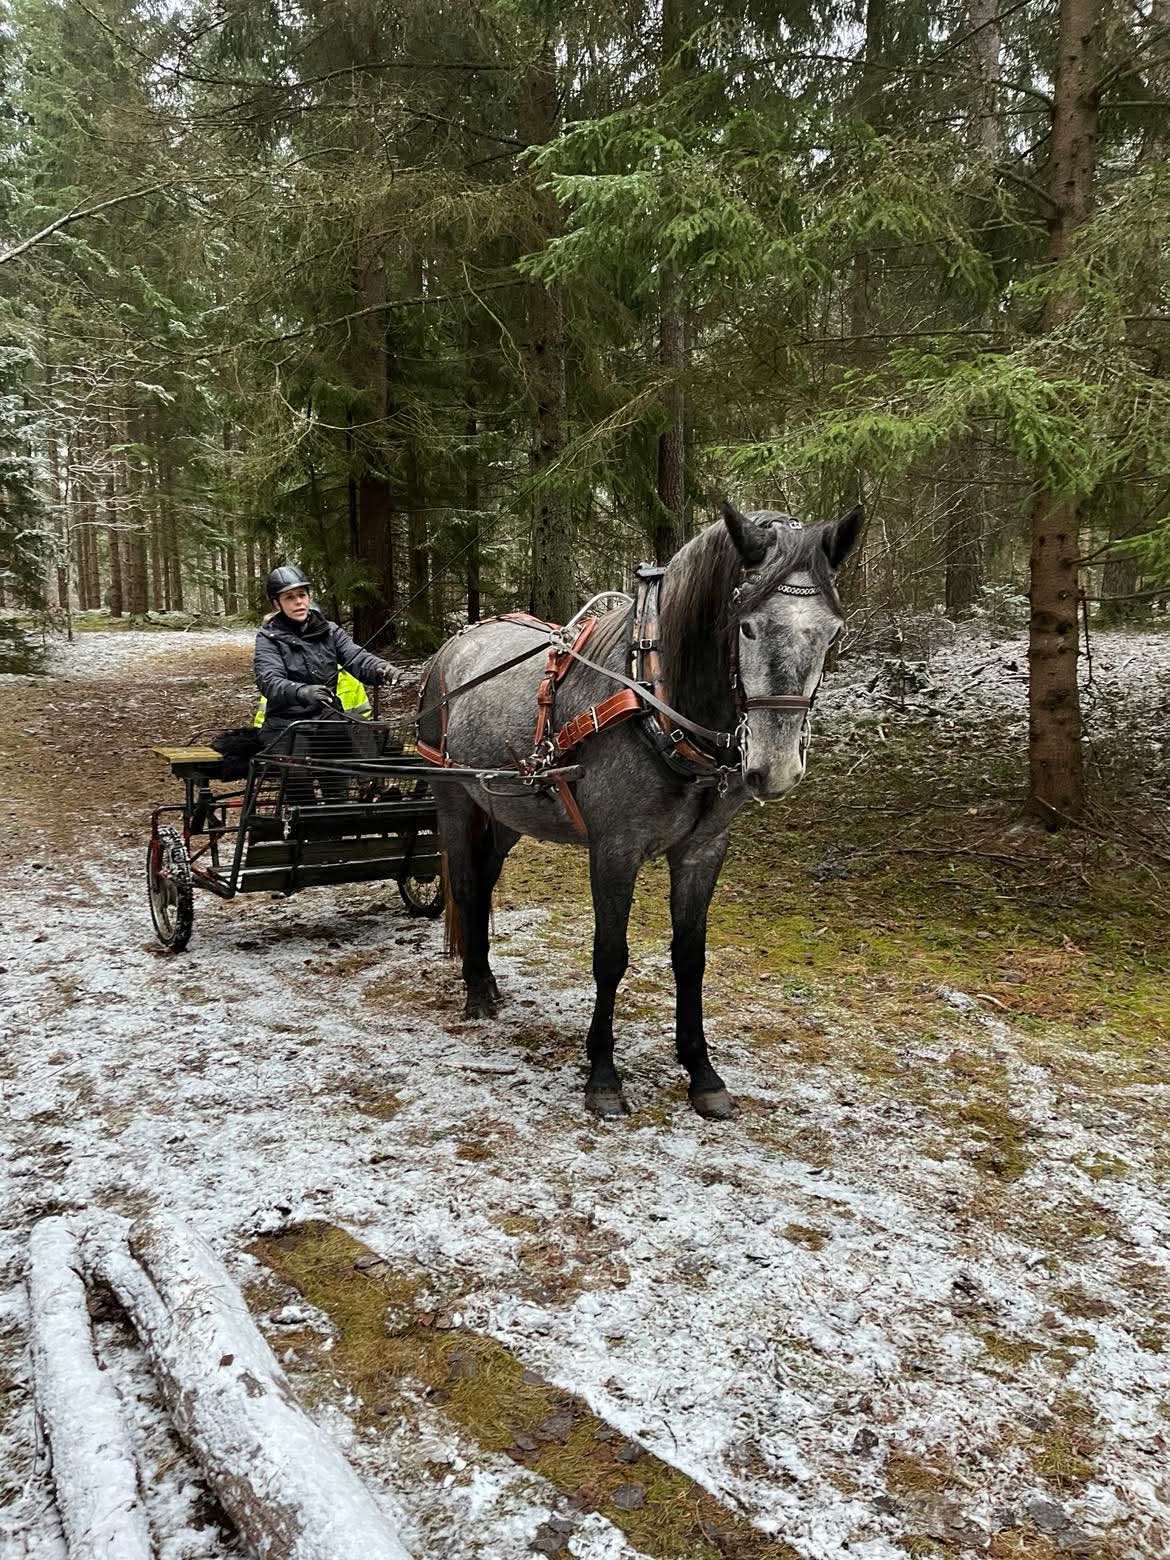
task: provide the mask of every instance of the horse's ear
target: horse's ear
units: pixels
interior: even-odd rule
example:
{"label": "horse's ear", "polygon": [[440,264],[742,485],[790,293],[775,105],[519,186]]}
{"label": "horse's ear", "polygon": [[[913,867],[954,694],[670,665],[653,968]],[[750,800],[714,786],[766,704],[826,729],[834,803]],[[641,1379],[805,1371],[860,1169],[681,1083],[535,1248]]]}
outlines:
{"label": "horse's ear", "polygon": [[763,529],[746,517],[727,501],[722,500],[719,507],[721,516],[736,548],[746,566],[753,567],[761,563],[767,552],[767,537]]}
{"label": "horse's ear", "polygon": [[822,546],[834,571],[838,569],[856,544],[864,522],[864,507],[859,502],[847,514],[824,528],[822,539]]}

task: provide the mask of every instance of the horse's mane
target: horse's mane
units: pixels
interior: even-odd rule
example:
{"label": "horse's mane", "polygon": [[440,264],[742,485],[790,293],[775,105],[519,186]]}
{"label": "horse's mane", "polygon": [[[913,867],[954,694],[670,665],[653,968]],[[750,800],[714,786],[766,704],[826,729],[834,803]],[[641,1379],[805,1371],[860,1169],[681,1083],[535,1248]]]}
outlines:
{"label": "horse's mane", "polygon": [[[831,566],[822,543],[825,526],[799,527],[791,524],[791,517],[776,511],[749,512],[747,519],[766,525],[770,538],[767,556],[745,576],[743,560],[725,524],[720,520],[709,526],[680,551],[669,566],[663,585],[660,631],[661,654],[672,701],[681,710],[714,720],[731,700],[727,645],[731,624],[754,609],[791,573],[806,573],[834,600]],[[738,601],[732,598],[737,586],[742,588]]]}

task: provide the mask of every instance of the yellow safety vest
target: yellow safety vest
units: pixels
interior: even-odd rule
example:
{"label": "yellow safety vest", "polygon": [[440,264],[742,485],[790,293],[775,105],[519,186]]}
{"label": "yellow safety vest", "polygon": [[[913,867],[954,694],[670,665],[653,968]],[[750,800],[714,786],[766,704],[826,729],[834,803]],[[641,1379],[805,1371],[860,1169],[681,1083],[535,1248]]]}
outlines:
{"label": "yellow safety vest", "polygon": [[[355,716],[366,720],[373,716],[364,685],[343,669],[339,669],[336,687],[336,692],[343,709]],[[266,709],[266,699],[262,694],[253,724],[257,727],[263,725]]]}

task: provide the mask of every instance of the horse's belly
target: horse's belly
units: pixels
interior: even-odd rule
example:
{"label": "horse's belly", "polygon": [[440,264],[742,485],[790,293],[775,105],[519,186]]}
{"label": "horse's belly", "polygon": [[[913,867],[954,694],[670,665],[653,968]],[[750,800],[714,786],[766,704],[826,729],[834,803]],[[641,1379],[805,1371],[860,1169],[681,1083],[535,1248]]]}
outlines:
{"label": "horse's belly", "polygon": [[552,843],[587,844],[587,840],[573,828],[558,794],[553,789],[533,788],[520,797],[503,797],[493,784],[487,788],[481,784],[469,789],[469,794],[489,816],[517,833]]}

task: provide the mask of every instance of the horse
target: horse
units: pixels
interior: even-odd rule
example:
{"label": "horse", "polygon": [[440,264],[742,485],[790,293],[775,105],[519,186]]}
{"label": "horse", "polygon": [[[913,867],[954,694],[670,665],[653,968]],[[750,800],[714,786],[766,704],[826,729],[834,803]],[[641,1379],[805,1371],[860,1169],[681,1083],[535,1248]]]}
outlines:
{"label": "horse", "polygon": [[[594,917],[593,964],[595,1003],[587,1038],[586,1108],[599,1117],[615,1117],[629,1110],[614,1059],[614,999],[628,964],[627,930],[636,877],[644,861],[665,855],[669,867],[677,1058],[689,1076],[689,1102],[700,1116],[721,1121],[735,1114],[733,1100],[711,1061],[703,1026],[703,986],[708,909],[727,850],[730,823],[750,799],[763,802],[787,795],[805,774],[811,708],[829,648],[845,622],[833,578],[855,542],[863,519],[860,505],[836,521],[805,526],[778,511],[741,512],[725,501],[717,518],[677,552],[663,571],[645,570],[658,589],[657,635],[650,640],[634,606],[603,614],[583,651],[554,640],[568,669],[555,690],[558,724],[564,711],[591,733],[567,756],[543,742],[544,764],[569,756],[579,775],[571,785],[498,784],[501,768],[536,775],[533,739],[538,690],[548,689],[548,677],[535,658],[549,643],[550,627],[520,614],[467,626],[443,645],[428,665],[420,691],[419,746],[435,762],[497,771],[493,778],[456,774],[433,786],[452,918],[470,1019],[491,1017],[501,998],[488,958],[491,897],[506,857],[521,836],[587,846]],[[641,691],[633,717],[607,727],[595,714],[619,684]],[[631,649],[657,655],[655,678],[630,679]],[[674,762],[680,747],[692,760]],[[646,703],[656,698],[668,716]]]}

